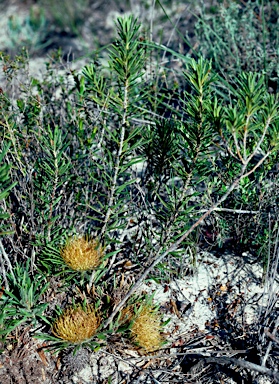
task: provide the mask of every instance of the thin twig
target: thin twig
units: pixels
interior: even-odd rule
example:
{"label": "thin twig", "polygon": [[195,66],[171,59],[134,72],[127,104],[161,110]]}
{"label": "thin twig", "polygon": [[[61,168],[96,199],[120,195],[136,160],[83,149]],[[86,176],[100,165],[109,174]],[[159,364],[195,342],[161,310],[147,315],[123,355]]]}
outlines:
{"label": "thin twig", "polygon": [[[271,340],[272,340],[278,344],[279,344],[279,339],[272,333],[266,328],[265,327],[264,332]],[[277,329],[276,328],[278,327],[274,328],[275,332],[276,332]],[[278,321],[277,322],[278,324]]]}
{"label": "thin twig", "polygon": [[251,362],[245,360],[227,357],[208,357],[201,354],[187,354],[187,357],[194,358],[200,358],[206,363],[212,363],[224,365],[232,364],[237,366],[264,374],[269,376],[276,380],[276,382],[279,382],[279,373],[278,371],[274,371]]}
{"label": "thin twig", "polygon": [[[159,354],[144,356],[140,356],[130,357],[125,359],[125,362],[128,362],[130,360],[138,360],[142,361],[147,360],[169,359],[173,357],[185,357],[190,355],[193,354],[193,350],[192,348],[190,353],[189,351],[183,352],[173,353]],[[238,354],[246,354],[250,351],[248,350],[219,350],[215,351],[213,350],[207,351],[205,350],[198,354],[202,355],[200,356],[209,357],[213,354],[220,354],[225,355],[223,354],[228,354],[232,356]],[[208,355],[203,355],[203,353],[207,354]],[[194,352],[196,354],[199,352]]]}
{"label": "thin twig", "polygon": [[5,285],[5,289],[9,291],[9,286],[8,279],[7,279],[5,267],[3,258],[1,256],[0,258],[1,270],[1,274],[2,274]]}
{"label": "thin twig", "polygon": [[[226,212],[238,214],[258,214],[261,212],[259,211],[245,210],[237,209],[233,209],[218,207],[213,211],[222,212]],[[202,209],[198,211],[200,213],[207,212],[207,209]]]}
{"label": "thin twig", "polygon": [[[1,239],[0,240],[0,251],[6,261],[7,264],[10,272],[14,280],[15,280],[15,276],[14,275],[12,266],[8,256],[5,250]],[[5,274],[4,265],[3,267],[3,271],[2,271],[4,279],[5,279]],[[8,284],[6,288],[8,289]],[[7,282],[6,283],[7,285]]]}

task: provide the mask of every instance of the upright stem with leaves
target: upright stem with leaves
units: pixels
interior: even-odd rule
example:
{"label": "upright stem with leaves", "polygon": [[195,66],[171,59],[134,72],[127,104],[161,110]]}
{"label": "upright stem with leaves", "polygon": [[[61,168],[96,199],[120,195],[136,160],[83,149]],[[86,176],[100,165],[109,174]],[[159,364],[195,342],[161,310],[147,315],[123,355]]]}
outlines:
{"label": "upright stem with leaves", "polygon": [[53,130],[49,125],[46,131],[46,136],[39,135],[39,141],[41,144],[42,158],[38,160],[36,166],[38,174],[34,179],[34,183],[37,191],[41,192],[36,198],[37,203],[36,209],[41,213],[41,223],[43,230],[44,242],[45,240],[49,245],[57,231],[58,233],[61,228],[55,225],[59,218],[58,212],[63,199],[64,191],[70,179],[70,175],[71,163],[67,162],[65,156],[65,152],[68,145],[65,137],[62,133],[62,130],[55,126]]}
{"label": "upright stem with leaves", "polygon": [[[102,183],[101,188],[106,191],[105,204],[100,201],[100,209],[104,215],[100,232],[102,242],[110,231],[118,229],[123,225],[120,218],[125,202],[125,196],[128,191],[128,186],[135,182],[126,171],[131,169],[132,165],[143,159],[135,153],[142,141],[139,137],[140,127],[134,124],[133,119],[140,113],[137,109],[141,102],[142,98],[140,91],[145,62],[145,50],[139,39],[139,25],[134,17],[130,16],[126,18],[118,18],[117,23],[118,38],[109,51],[109,80],[104,69],[101,73],[97,67],[92,65],[85,67],[83,73],[86,81],[85,85],[88,96],[95,104],[99,111],[99,119],[100,127],[96,137],[96,146],[92,156],[95,160],[95,165],[98,169],[98,184]],[[101,116],[108,113],[114,116],[114,122],[110,121],[108,127],[106,119]],[[92,210],[98,210],[92,204]],[[106,97],[102,91],[106,92]],[[90,284],[92,284],[92,276]]]}
{"label": "upright stem with leaves", "polygon": [[112,213],[115,198],[116,190],[119,174],[124,171],[128,166],[120,168],[123,163],[122,157],[132,153],[129,149],[129,143],[132,137],[129,130],[131,118],[136,116],[135,108],[140,97],[138,93],[137,84],[143,75],[144,59],[145,56],[144,49],[139,43],[139,26],[135,18],[131,17],[127,19],[118,19],[118,30],[119,38],[110,51],[109,67],[112,72],[117,73],[117,80],[116,97],[114,101],[115,112],[119,115],[120,119],[118,128],[120,132],[114,170],[107,210],[101,233],[102,237],[106,231],[109,220]]}

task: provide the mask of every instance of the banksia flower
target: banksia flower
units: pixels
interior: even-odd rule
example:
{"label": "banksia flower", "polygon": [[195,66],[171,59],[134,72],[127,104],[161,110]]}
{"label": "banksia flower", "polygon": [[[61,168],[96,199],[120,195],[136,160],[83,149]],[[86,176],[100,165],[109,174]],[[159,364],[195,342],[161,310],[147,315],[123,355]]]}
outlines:
{"label": "banksia flower", "polygon": [[147,352],[151,352],[156,350],[160,348],[164,340],[160,333],[161,329],[161,322],[157,310],[150,304],[144,304],[137,315],[133,323],[131,328],[132,338],[135,343],[141,347]]}
{"label": "banksia flower", "polygon": [[104,253],[104,249],[100,245],[97,240],[92,239],[88,239],[85,237],[73,237],[67,241],[65,246],[61,250],[61,256],[65,263],[72,269],[78,271],[87,271],[95,269],[101,262]]}
{"label": "banksia flower", "polygon": [[101,322],[101,317],[97,314],[93,305],[88,305],[85,310],[80,306],[73,308],[66,309],[58,318],[55,322],[52,328],[52,333],[57,337],[65,341],[73,343],[81,343],[88,340],[92,338],[96,332]]}

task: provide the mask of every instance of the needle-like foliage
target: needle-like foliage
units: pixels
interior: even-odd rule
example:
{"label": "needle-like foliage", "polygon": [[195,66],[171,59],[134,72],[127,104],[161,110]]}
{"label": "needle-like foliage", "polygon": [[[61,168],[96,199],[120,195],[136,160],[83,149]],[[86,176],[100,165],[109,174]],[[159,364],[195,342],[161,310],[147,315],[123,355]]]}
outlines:
{"label": "needle-like foliage", "polygon": [[[44,337],[57,351],[72,346],[90,345],[93,349],[102,345],[96,339],[104,340],[103,347],[121,332],[125,336],[132,333],[132,340],[146,352],[154,351],[162,346],[160,315],[153,304],[142,302],[137,294],[132,310],[127,303],[145,280],[152,277],[158,282],[170,282],[177,276],[182,277],[194,267],[196,253],[210,246],[224,244],[230,235],[236,244],[251,241],[262,245],[267,238],[264,214],[278,212],[278,181],[268,177],[278,164],[279,134],[278,96],[268,89],[265,74],[239,71],[237,77],[223,76],[222,71],[218,72],[214,62],[202,57],[191,58],[148,40],[136,18],[131,15],[116,20],[116,39],[101,52],[95,52],[92,60],[79,71],[67,69],[67,76],[51,61],[42,79],[28,78],[15,88],[16,77],[25,69],[27,57],[11,59],[2,54],[6,77],[6,89],[0,95],[1,152],[0,157],[0,205],[1,212],[0,269],[3,287],[0,293],[0,333],[4,336],[26,324],[45,326]],[[236,229],[236,213],[248,224]],[[86,302],[86,306],[78,304],[68,308],[70,302]],[[254,233],[248,234],[252,226]],[[237,229],[240,233],[234,238]]]}

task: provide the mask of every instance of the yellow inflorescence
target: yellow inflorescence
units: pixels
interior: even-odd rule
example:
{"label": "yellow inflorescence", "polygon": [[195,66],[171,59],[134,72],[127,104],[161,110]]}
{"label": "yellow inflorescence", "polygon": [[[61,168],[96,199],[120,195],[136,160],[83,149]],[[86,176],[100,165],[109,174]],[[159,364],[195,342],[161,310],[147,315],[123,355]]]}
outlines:
{"label": "yellow inflorescence", "polygon": [[95,309],[93,305],[88,305],[85,311],[79,306],[75,308],[70,308],[64,311],[62,315],[56,320],[52,328],[52,333],[57,337],[66,341],[73,343],[81,343],[88,340],[92,338],[96,332],[100,324],[101,320],[100,316],[97,314]]}
{"label": "yellow inflorescence", "polygon": [[99,245],[98,241],[92,239],[88,239],[84,237],[75,237],[68,240],[65,246],[61,251],[61,256],[66,264],[72,269],[78,271],[89,271],[95,269],[101,262],[104,252],[103,248]]}
{"label": "yellow inflorescence", "polygon": [[131,330],[133,337],[133,341],[141,347],[147,352],[151,352],[156,350],[160,348],[164,340],[160,333],[161,329],[161,324],[159,316],[155,310],[149,305],[145,305],[137,316],[133,323]]}

